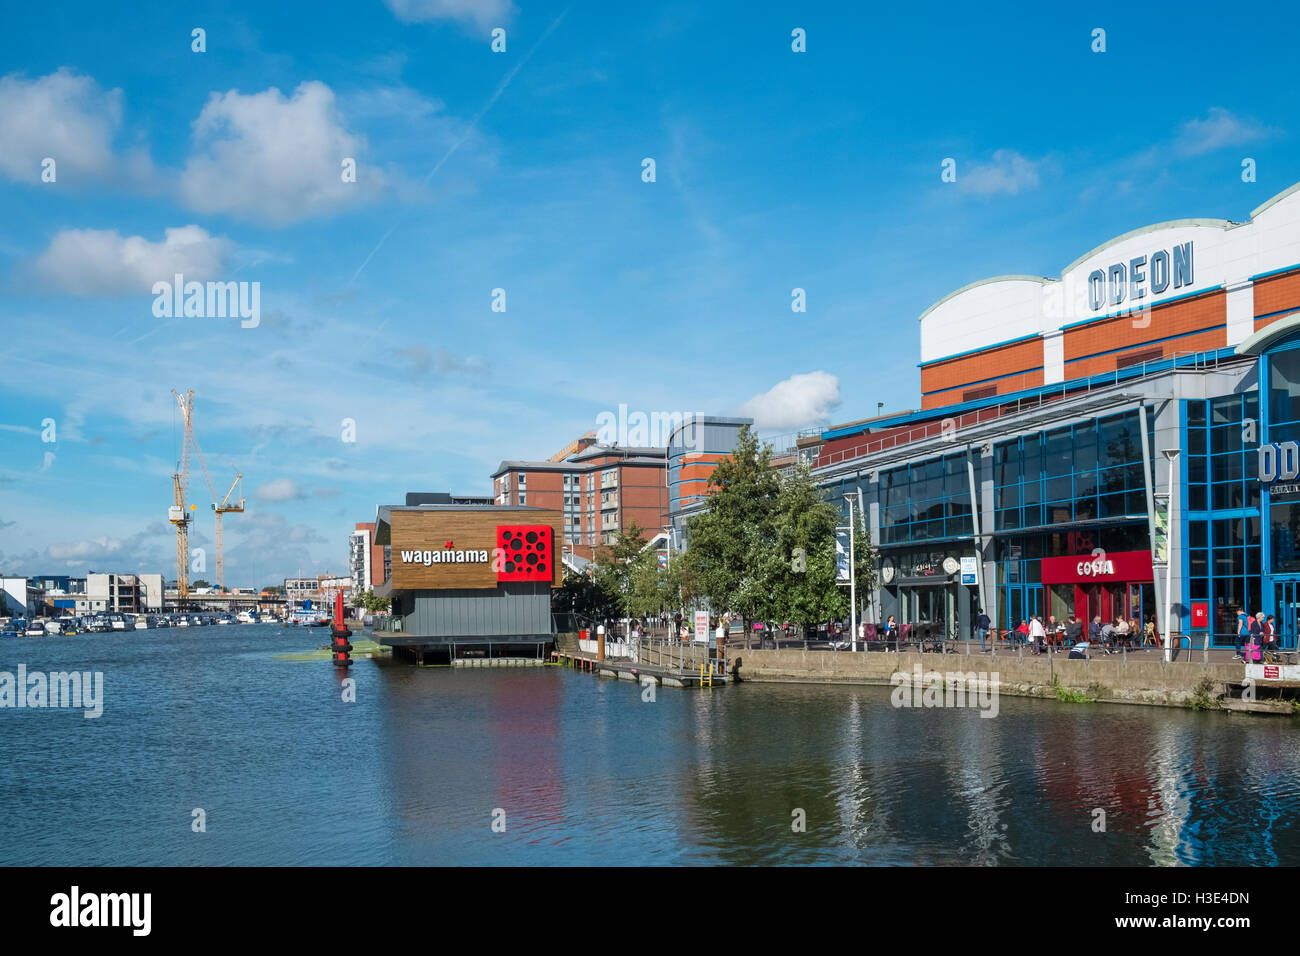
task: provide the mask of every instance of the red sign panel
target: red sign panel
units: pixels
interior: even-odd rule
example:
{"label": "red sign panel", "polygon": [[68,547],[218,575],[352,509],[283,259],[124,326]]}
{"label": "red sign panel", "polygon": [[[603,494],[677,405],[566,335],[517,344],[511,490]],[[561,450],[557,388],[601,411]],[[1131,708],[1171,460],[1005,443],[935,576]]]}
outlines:
{"label": "red sign panel", "polygon": [[1043,584],[1071,584],[1084,585],[1094,582],[1153,582],[1153,571],[1150,551],[1104,552],[1099,549],[1093,553],[1083,555],[1043,558],[1041,562],[1042,580]]}
{"label": "red sign panel", "polygon": [[552,580],[553,566],[552,528],[548,525],[510,525],[497,527],[497,545],[505,562],[497,568],[497,581],[537,581],[548,582]]}
{"label": "red sign panel", "polygon": [[1280,679],[1280,668],[1275,665],[1264,665],[1264,679]]}
{"label": "red sign panel", "polygon": [[1194,629],[1208,629],[1209,625],[1209,606],[1208,602],[1192,602],[1191,607],[1191,627]]}

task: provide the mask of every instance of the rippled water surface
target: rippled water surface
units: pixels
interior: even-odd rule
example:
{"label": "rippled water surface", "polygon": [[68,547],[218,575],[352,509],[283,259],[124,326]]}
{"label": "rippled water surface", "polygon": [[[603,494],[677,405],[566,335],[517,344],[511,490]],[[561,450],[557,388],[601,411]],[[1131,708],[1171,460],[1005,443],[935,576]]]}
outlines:
{"label": "rippled water surface", "polygon": [[[1294,864],[1300,861],[1300,738],[1291,719],[1230,717],[1156,708],[1065,704],[1003,697],[996,719],[980,718],[975,710],[910,710],[891,707],[888,688],[751,684],[702,691],[660,688],[650,704],[635,685],[554,668],[450,670],[362,660],[352,668],[358,702],[342,703],[339,676],[327,662],[277,662],[275,655],[318,647],[326,633],[258,625],[0,641],[0,671],[100,670],[105,676],[104,716],[88,721],[77,711],[0,709],[0,864],[984,864]],[[190,829],[195,807],[206,811],[206,834]],[[806,833],[792,832],[795,810],[806,815]],[[491,830],[496,809],[504,810],[505,833]],[[1097,808],[1105,812],[1105,833],[1094,832]]]}

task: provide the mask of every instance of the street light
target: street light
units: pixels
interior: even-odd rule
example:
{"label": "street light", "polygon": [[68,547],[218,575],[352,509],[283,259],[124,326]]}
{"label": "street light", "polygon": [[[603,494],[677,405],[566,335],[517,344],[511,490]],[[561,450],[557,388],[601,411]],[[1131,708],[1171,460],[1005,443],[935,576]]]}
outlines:
{"label": "street light", "polygon": [[845,494],[844,498],[848,501],[850,544],[849,564],[850,569],[851,607],[851,652],[857,652],[856,580],[855,569],[855,532],[853,504],[854,494]]}
{"label": "street light", "polygon": [[1165,630],[1164,659],[1166,663],[1171,662],[1172,652],[1172,635],[1171,614],[1172,610],[1171,587],[1173,559],[1172,536],[1174,524],[1172,519],[1174,499],[1176,465],[1181,449],[1176,448],[1163,449],[1162,453],[1168,462],[1169,477],[1165,516],[1164,529],[1165,544],[1166,576],[1164,619]]}

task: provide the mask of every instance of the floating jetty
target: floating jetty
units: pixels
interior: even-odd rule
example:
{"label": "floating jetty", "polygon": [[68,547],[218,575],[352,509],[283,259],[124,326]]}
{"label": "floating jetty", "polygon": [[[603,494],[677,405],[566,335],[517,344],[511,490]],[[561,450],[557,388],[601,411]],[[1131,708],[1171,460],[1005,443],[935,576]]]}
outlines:
{"label": "floating jetty", "polygon": [[599,651],[583,650],[581,641],[566,640],[567,635],[561,635],[551,656],[552,663],[602,676],[645,684],[650,682],[673,687],[709,687],[725,685],[728,681],[725,659],[709,658],[705,648],[688,645],[647,645],[636,648],[636,659],[602,657]]}

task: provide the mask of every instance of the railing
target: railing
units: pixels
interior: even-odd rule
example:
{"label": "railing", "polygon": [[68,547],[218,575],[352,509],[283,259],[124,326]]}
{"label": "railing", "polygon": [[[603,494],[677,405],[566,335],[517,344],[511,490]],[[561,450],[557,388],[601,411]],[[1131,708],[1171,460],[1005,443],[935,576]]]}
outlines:
{"label": "railing", "polygon": [[[1143,378],[1160,371],[1183,369],[1198,371],[1215,370],[1240,361],[1236,355],[1224,355],[1217,351],[1176,351],[1167,355],[1122,368],[1056,383],[1048,390],[937,419],[819,456],[814,465],[818,469],[846,461],[869,456],[893,448],[979,425],[985,422],[1035,409],[1077,393],[1087,394],[1116,387],[1124,381]],[[929,410],[938,415],[943,411],[942,407]]]}

